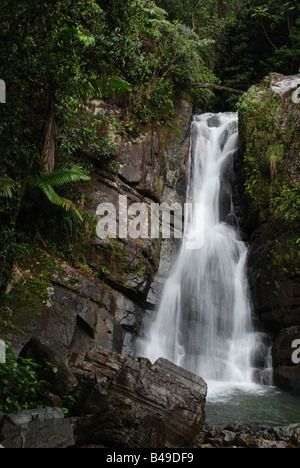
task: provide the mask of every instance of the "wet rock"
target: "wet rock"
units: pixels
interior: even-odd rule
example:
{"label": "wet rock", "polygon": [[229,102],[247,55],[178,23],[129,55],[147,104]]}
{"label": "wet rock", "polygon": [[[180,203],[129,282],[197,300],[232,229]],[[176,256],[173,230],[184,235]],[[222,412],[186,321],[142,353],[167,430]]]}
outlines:
{"label": "wet rock", "polygon": [[209,127],[219,127],[221,126],[221,122],[220,118],[216,115],[213,115],[213,116],[209,118],[207,122]]}
{"label": "wet rock", "polygon": [[64,417],[63,411],[59,408],[49,408],[30,410],[26,410],[13,414],[7,414],[1,415],[0,422],[0,439],[1,445],[5,448],[66,448],[73,447],[75,443],[73,435],[73,430],[70,421]]}
{"label": "wet rock", "polygon": [[[144,314],[144,310],[135,300],[116,290],[98,279],[83,273],[60,260],[51,258],[53,265],[50,278],[53,284],[48,290],[48,299],[42,302],[39,310],[33,309],[30,316],[21,313],[18,315],[12,310],[13,321],[26,333],[15,333],[6,337],[13,345],[15,356],[30,356],[39,361],[42,357],[60,367],[62,375],[67,376],[65,371],[71,364],[84,358],[92,343],[102,346],[112,351],[121,352],[126,355],[134,355],[134,343],[139,332]],[[68,387],[68,378],[62,379],[60,383]],[[30,271],[34,274],[36,265],[33,260]],[[45,252],[40,253],[48,258]],[[59,395],[63,388],[59,388]]]}
{"label": "wet rock", "polygon": [[236,442],[236,434],[233,432],[227,430],[223,430],[222,432],[223,438],[223,442],[226,447],[234,446]]}
{"label": "wet rock", "polygon": [[256,442],[254,436],[250,435],[252,434],[245,433],[241,433],[236,436],[236,445],[239,446],[247,448],[255,448],[256,446]]}
{"label": "wet rock", "polygon": [[[165,182],[161,198],[161,203],[165,203],[168,207],[177,203],[183,207],[185,202],[187,185],[189,176],[188,169],[188,162],[190,147],[190,134],[191,108],[184,100],[178,110],[178,119],[175,125],[181,132],[179,138],[172,138],[171,134],[166,134],[166,163],[164,168],[165,178]],[[147,302],[152,306],[157,305],[161,296],[162,290],[171,267],[173,265],[182,240],[172,237],[161,240],[158,266],[150,284],[147,296]],[[147,318],[144,322],[145,328],[147,328]],[[151,315],[151,310],[147,312]],[[141,329],[140,336],[143,333]]]}
{"label": "wet rock", "polygon": [[[149,360],[142,358],[133,360],[98,347],[91,349],[82,363],[77,363],[72,370],[79,382],[81,390],[81,396],[77,406],[79,411],[74,421],[77,443],[87,443],[87,432],[93,439],[93,443],[125,447],[179,447],[191,441],[201,429],[205,420],[205,414],[204,410],[207,387],[205,382],[199,377],[178,367],[164,359],[160,359],[152,365]],[[94,416],[86,417],[87,413]]]}
{"label": "wet rock", "polygon": [[[299,300],[300,294],[300,284],[299,279],[295,278],[281,277],[277,285],[278,290],[276,290],[274,284],[271,288],[270,279],[270,258],[272,249],[275,245],[270,240],[274,233],[276,227],[271,221],[259,229],[254,236],[256,237],[249,250],[248,260],[247,264],[248,268],[248,273],[255,311],[258,315],[260,323],[264,325],[265,329],[273,334],[278,335],[281,329],[287,328],[292,326],[299,322],[300,318],[300,304]],[[274,268],[272,273],[276,274]]]}
{"label": "wet rock", "polygon": [[250,449],[261,448],[298,448],[300,444],[300,424],[295,424],[286,426],[278,424],[247,423],[240,421],[233,421],[227,425],[224,429],[218,427],[205,425],[200,433],[199,433],[190,446],[192,448],[246,448]]}
{"label": "wet rock", "polygon": [[270,86],[271,90],[282,97],[285,94],[295,90],[300,86],[300,76],[294,75],[296,76],[289,76],[285,77],[275,74],[272,76],[272,80]]}

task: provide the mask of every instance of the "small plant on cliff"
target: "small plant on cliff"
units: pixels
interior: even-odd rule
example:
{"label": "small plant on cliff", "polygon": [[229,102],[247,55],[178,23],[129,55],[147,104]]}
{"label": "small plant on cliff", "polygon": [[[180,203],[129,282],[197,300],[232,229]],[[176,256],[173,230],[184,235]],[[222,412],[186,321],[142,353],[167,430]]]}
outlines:
{"label": "small plant on cliff", "polygon": [[266,153],[266,157],[268,161],[270,166],[270,170],[271,180],[272,181],[276,178],[278,171],[279,166],[282,162],[284,158],[284,150],[283,145],[280,145],[276,144],[274,145],[270,145]]}

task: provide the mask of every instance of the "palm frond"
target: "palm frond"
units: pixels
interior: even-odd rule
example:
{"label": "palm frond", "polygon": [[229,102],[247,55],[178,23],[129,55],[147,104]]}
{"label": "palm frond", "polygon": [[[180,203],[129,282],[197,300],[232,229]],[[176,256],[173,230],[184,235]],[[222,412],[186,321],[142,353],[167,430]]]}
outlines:
{"label": "palm frond", "polygon": [[52,171],[48,173],[43,172],[34,175],[30,177],[28,182],[31,187],[38,188],[43,191],[44,194],[50,202],[65,209],[66,211],[73,210],[82,221],[82,217],[80,212],[72,201],[59,196],[53,187],[59,186],[79,181],[85,181],[90,180],[90,176],[86,172],[82,166],[78,164],[66,164],[56,167],[54,167]]}
{"label": "palm frond", "polygon": [[80,219],[82,222],[83,220],[82,215],[73,202],[65,198],[59,196],[55,190],[48,184],[42,184],[40,188],[44,193],[48,199],[51,203],[62,208],[67,211],[73,210],[77,215]]}
{"label": "palm frond", "polygon": [[1,176],[3,177],[0,177],[0,197],[3,198],[12,198],[13,194],[14,193],[18,192],[19,188],[19,184],[15,181],[9,177],[5,176]]}
{"label": "palm frond", "polygon": [[118,94],[120,94],[131,91],[132,89],[131,84],[126,81],[122,79],[119,77],[110,77],[108,80],[108,88],[110,91],[111,92]]}
{"label": "palm frond", "polygon": [[86,181],[90,180],[90,177],[82,166],[78,164],[62,164],[64,165],[54,167],[52,171],[49,173],[42,172],[31,177],[30,180],[30,185],[41,188],[46,184],[52,187],[59,186],[80,181]]}
{"label": "palm frond", "polygon": [[90,78],[81,82],[77,83],[76,87],[76,91],[78,96],[81,100],[94,99],[101,99],[112,94],[119,94],[124,93],[131,90],[131,86],[128,82],[124,80],[119,77],[110,77],[104,79],[94,78]]}

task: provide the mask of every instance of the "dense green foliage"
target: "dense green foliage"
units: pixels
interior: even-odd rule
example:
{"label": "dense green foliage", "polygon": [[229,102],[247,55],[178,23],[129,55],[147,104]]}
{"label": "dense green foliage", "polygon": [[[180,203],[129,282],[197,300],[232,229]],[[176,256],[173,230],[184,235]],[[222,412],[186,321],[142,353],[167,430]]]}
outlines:
{"label": "dense green foliage", "polygon": [[[299,235],[300,225],[299,196],[299,183],[294,183],[296,179],[290,176],[286,165],[289,152],[298,153],[300,147],[296,116],[292,113],[285,115],[282,111],[282,100],[279,95],[267,94],[268,79],[266,79],[266,87],[252,87],[239,103],[240,127],[243,138],[243,148],[245,178],[245,190],[250,196],[261,223],[265,221],[272,215],[282,226]],[[289,163],[289,170],[297,172],[299,161]],[[282,127],[277,126],[279,120]],[[293,163],[296,167],[291,169]]]}
{"label": "dense green foliage", "polygon": [[268,91],[269,83],[269,77],[258,87],[254,85],[243,97],[239,105],[241,143],[244,159],[245,183],[245,191],[250,201],[252,214],[256,228],[260,226],[257,232],[263,236],[265,246],[269,251],[269,276],[267,283],[273,293],[277,295],[280,289],[280,285],[285,277],[292,279],[299,277],[300,213],[299,154],[300,146],[299,122],[299,112],[292,107],[283,106],[283,102],[280,96]]}
{"label": "dense green foliage", "polygon": [[[276,72],[289,75],[299,73],[300,61],[300,6],[298,0],[233,0],[229,1],[221,0],[216,1],[190,0],[156,0],[156,3],[168,11],[170,19],[176,19],[182,21],[196,32],[200,37],[213,41],[208,50],[207,62],[220,80],[223,85],[243,90],[247,90],[251,85],[257,83],[271,72]],[[236,102],[237,98],[224,95],[216,98],[215,110],[227,110],[229,105]]]}
{"label": "dense green foliage", "polygon": [[[6,104],[0,107],[1,116],[0,127],[1,158],[0,181],[1,252],[0,283],[5,284],[10,266],[17,250],[16,238],[26,241],[39,232],[46,236],[45,229],[48,220],[59,217],[58,230],[64,230],[60,225],[73,226],[77,224],[72,213],[64,214],[61,209],[69,209],[81,218],[79,210],[83,203],[76,191],[76,182],[88,179],[89,170],[93,164],[104,165],[113,157],[117,148],[111,134],[123,131],[121,123],[107,118],[100,110],[96,115],[88,111],[84,103],[91,98],[107,98],[122,94],[121,101],[124,112],[124,122],[128,121],[130,126],[154,121],[161,126],[167,124],[174,113],[174,100],[178,94],[191,91],[193,81],[213,80],[214,76],[205,65],[201,54],[208,44],[184,25],[167,21],[165,12],[152,2],[141,0],[81,1],[58,0],[47,2],[18,0],[14,3],[3,1],[0,23],[0,48],[1,54],[0,75],[7,85]],[[73,190],[65,188],[61,181],[75,185]],[[205,99],[209,93],[201,92],[197,97]],[[41,189],[46,197],[41,198]]]}
{"label": "dense green foliage", "polygon": [[[46,380],[41,380],[39,376],[39,370],[41,366],[29,358],[22,358],[16,359],[11,350],[11,344],[7,342],[6,362],[0,365],[0,412],[5,413],[13,413],[24,409],[33,408],[38,408],[44,406],[41,395],[42,390],[47,389],[48,384]],[[43,365],[56,373],[57,369],[49,363]]]}
{"label": "dense green foliage", "polygon": [[[34,194],[37,185],[28,183],[42,172],[47,173],[63,163],[82,163],[87,169],[90,164],[103,164],[115,154],[116,146],[108,129],[114,127],[117,133],[123,130],[119,123],[108,121],[105,115],[88,113],[84,104],[88,98],[108,98],[123,92],[121,101],[124,112],[125,128],[152,122],[161,125],[168,124],[174,113],[174,99],[184,92],[191,96],[196,106],[213,109],[212,92],[192,88],[194,82],[213,82],[218,78],[223,84],[245,89],[269,72],[296,73],[299,65],[299,6],[296,1],[252,0],[211,1],[195,0],[146,0],[58,0],[47,2],[18,0],[14,3],[4,0],[0,22],[0,48],[1,54],[0,75],[7,85],[7,104],[1,106],[0,138],[1,150],[0,196],[2,201],[1,214],[7,229],[24,228],[24,219],[20,222],[20,214],[29,199],[32,207],[39,196]],[[70,208],[75,206],[69,199],[66,204],[64,193],[57,193],[56,204]]]}
{"label": "dense green foliage", "polygon": [[225,85],[247,90],[250,85],[257,83],[271,72],[276,72],[288,75],[299,73],[300,64],[300,35],[299,31],[300,21],[300,6],[297,0],[281,0],[277,1],[271,0],[254,0],[247,3],[227,25],[222,34],[222,41],[217,45],[220,52],[216,70],[217,75],[221,77]]}

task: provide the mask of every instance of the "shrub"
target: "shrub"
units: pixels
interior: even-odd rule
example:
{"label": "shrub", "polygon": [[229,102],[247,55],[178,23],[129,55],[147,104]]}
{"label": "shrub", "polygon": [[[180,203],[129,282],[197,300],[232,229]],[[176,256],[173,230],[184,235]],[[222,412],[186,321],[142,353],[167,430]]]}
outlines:
{"label": "shrub", "polygon": [[[15,357],[11,349],[11,344],[7,343],[6,363],[0,365],[0,412],[5,413],[13,413],[25,409],[44,407],[41,397],[41,391],[49,385],[45,380],[39,380],[39,370],[41,366],[31,359],[19,357],[18,359]],[[57,370],[49,362],[44,365],[52,367],[55,372]]]}

